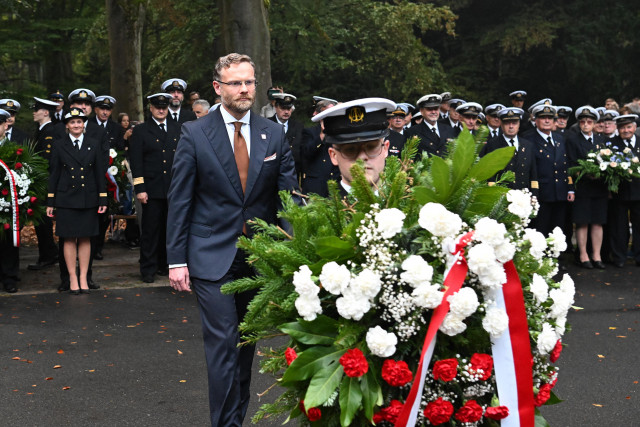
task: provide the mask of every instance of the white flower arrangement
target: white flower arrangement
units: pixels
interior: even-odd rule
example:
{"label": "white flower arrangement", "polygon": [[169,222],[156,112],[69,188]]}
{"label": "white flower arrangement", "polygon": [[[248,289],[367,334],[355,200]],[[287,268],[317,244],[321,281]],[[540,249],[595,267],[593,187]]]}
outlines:
{"label": "white flower arrangement", "polygon": [[366,342],[368,347],[373,354],[379,357],[385,358],[390,357],[396,352],[396,347],[398,340],[394,333],[387,332],[379,326],[369,329],[366,335]]}

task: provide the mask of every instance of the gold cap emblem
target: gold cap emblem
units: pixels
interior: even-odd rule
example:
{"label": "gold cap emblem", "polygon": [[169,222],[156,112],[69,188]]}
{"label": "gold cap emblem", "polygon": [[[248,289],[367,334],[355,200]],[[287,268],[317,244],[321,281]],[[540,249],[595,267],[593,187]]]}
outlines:
{"label": "gold cap emblem", "polygon": [[355,106],[347,110],[347,116],[351,124],[354,124],[363,122],[365,114],[365,110],[363,107],[359,106]]}

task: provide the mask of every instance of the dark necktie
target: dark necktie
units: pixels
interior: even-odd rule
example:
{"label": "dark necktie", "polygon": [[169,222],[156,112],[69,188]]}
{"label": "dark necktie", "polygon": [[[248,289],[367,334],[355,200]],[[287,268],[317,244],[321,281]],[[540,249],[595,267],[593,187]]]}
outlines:
{"label": "dark necktie", "polygon": [[514,140],[512,139],[509,140],[509,145],[513,147],[515,147]]}
{"label": "dark necktie", "polygon": [[74,146],[79,152],[80,148],[80,143],[78,139],[77,138],[74,142]]}
{"label": "dark necktie", "polygon": [[491,133],[491,137],[494,138],[497,136],[497,131],[492,131]]}
{"label": "dark necktie", "polygon": [[161,130],[166,131],[165,128],[165,123],[160,123],[159,126],[161,129]]}
{"label": "dark necktie", "polygon": [[548,143],[553,147],[555,148],[555,145],[551,137],[549,136],[547,139]]}
{"label": "dark necktie", "polygon": [[586,140],[588,141],[591,146],[593,142],[593,141],[591,137],[590,137]]}
{"label": "dark necktie", "polygon": [[173,117],[175,121],[178,121],[178,115],[177,113],[173,113]]}

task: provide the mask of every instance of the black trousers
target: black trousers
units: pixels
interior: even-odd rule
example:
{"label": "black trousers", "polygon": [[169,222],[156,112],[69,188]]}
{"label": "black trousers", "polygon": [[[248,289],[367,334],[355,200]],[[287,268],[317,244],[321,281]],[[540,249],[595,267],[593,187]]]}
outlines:
{"label": "black trousers", "polygon": [[105,212],[105,213],[99,215],[99,232],[97,236],[91,237],[92,243],[92,257],[93,259],[93,254],[98,252],[102,252],[104,245],[106,232],[110,221],[109,214]]}
{"label": "black trousers", "polygon": [[143,276],[147,276],[154,275],[158,269],[167,269],[166,240],[166,230],[167,222],[168,204],[166,199],[148,199],[147,203],[142,205],[142,216],[141,220],[142,230],[140,245],[140,271]]}
{"label": "black trousers", "polygon": [[39,224],[35,225],[35,230],[38,241],[38,248],[39,256],[38,260],[43,262],[55,259],[57,252],[58,252],[56,247],[53,235],[53,223],[51,218],[45,215],[41,219]]}
{"label": "black trousers", "polygon": [[253,271],[246,261],[246,254],[239,249],[231,268],[223,278],[215,282],[191,278],[193,288],[199,302],[208,375],[211,427],[241,427],[246,414],[250,396],[251,369],[255,348],[252,344],[238,347],[239,339],[238,325],[246,313],[248,304],[255,295],[255,290],[233,295],[225,295],[220,292],[221,286],[236,279],[252,275]]}
{"label": "black trousers", "polygon": [[[617,263],[626,261],[629,245],[629,237],[631,237],[633,242],[632,249],[632,254],[635,261],[640,263],[640,201],[624,201],[613,199],[609,211],[610,217],[608,223],[610,250],[611,257],[613,262]],[[632,233],[630,233],[629,226],[629,222],[631,222],[632,228]]]}
{"label": "black trousers", "polygon": [[7,232],[4,239],[0,239],[0,279],[4,285],[8,286],[11,285],[15,285],[18,280],[19,282],[19,248],[13,246],[13,243],[10,232]]}
{"label": "black trousers", "polygon": [[568,201],[557,201],[555,202],[539,202],[540,205],[537,217],[534,219],[533,224],[535,229],[540,232],[546,237],[553,231],[555,227],[559,227],[562,229],[564,225]]}

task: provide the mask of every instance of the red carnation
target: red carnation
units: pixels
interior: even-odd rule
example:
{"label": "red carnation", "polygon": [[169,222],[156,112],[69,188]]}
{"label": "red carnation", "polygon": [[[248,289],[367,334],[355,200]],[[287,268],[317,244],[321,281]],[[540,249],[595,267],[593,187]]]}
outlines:
{"label": "red carnation", "polygon": [[534,400],[534,404],[537,408],[545,404],[550,397],[550,393],[553,386],[550,384],[544,384],[544,385],[540,387],[538,394],[535,396]]}
{"label": "red carnation", "polygon": [[507,407],[505,406],[499,406],[497,407],[487,407],[485,414],[486,417],[495,420],[500,420],[505,418],[509,415],[509,411]]}
{"label": "red carnation", "polygon": [[32,216],[34,212],[33,209],[29,208],[28,210],[27,208],[27,214],[28,216]]}
{"label": "red carnation", "polygon": [[396,400],[392,400],[387,408],[383,408],[373,416],[373,423],[378,424],[382,421],[387,421],[391,423],[395,424],[397,418],[402,411],[403,405],[400,401]]}
{"label": "red carnation", "polygon": [[343,366],[345,374],[349,377],[360,377],[365,374],[368,370],[368,363],[364,355],[360,349],[355,348],[347,351],[339,360],[340,364]]}
{"label": "red carnation", "polygon": [[558,340],[552,351],[550,355],[550,362],[555,363],[558,359],[559,358],[562,351],[562,344],[560,340]]}
{"label": "red carnation", "polygon": [[21,169],[23,167],[22,163],[18,162],[16,162],[14,168],[15,166],[16,171],[18,169]]}
{"label": "red carnation", "polygon": [[302,412],[308,417],[309,421],[313,422],[319,420],[321,417],[321,410],[318,408],[311,408],[307,411],[304,405],[304,401],[302,400],[301,400],[299,405]]}
{"label": "red carnation", "polygon": [[413,376],[412,372],[410,371],[406,362],[402,361],[397,362],[390,359],[384,361],[381,374],[383,379],[390,385],[394,387],[398,387],[403,386],[412,380]]}
{"label": "red carnation", "polygon": [[424,416],[428,419],[430,423],[434,425],[438,425],[446,422],[450,419],[454,412],[454,408],[451,402],[444,400],[440,397],[435,401],[429,402],[426,407],[424,411]]}
{"label": "red carnation", "polygon": [[455,415],[456,420],[465,423],[470,423],[479,421],[482,417],[483,411],[482,407],[474,400],[468,400],[466,404],[457,411]]}
{"label": "red carnation", "polygon": [[16,153],[18,156],[22,154],[23,153],[23,149],[22,148],[18,148],[16,151]]}
{"label": "red carnation", "polygon": [[33,196],[30,199],[30,203],[33,204],[34,204],[38,201],[37,197]]}
{"label": "red carnation", "polygon": [[1,194],[4,196],[7,196],[9,193],[8,189],[4,188],[1,190]]}
{"label": "red carnation", "polygon": [[285,351],[284,355],[287,362],[287,365],[289,365],[297,358],[297,354],[295,350],[292,348],[288,347]]}
{"label": "red carnation", "polygon": [[4,230],[9,230],[11,228],[10,224],[6,223],[4,225]]}
{"label": "red carnation", "polygon": [[446,382],[450,381],[454,379],[457,373],[458,362],[456,358],[447,359],[438,361],[434,363],[433,371],[433,375],[435,380],[441,379],[441,380]]}
{"label": "red carnation", "polygon": [[470,368],[471,372],[475,373],[479,370],[483,371],[481,378],[481,380],[485,381],[490,378],[493,366],[493,360],[491,356],[487,354],[483,354],[475,353],[471,358],[470,364],[471,364]]}

